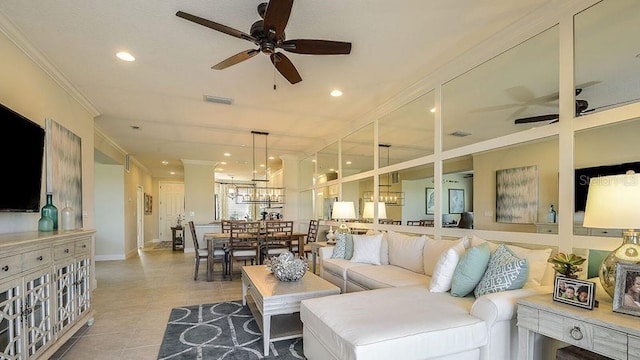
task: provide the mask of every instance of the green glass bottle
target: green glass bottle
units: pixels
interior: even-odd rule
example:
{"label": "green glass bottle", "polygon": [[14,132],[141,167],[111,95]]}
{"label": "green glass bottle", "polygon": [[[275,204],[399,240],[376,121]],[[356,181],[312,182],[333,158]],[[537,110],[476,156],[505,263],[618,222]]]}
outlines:
{"label": "green glass bottle", "polygon": [[53,222],[53,229],[51,230],[57,230],[58,228],[58,210],[53,204],[52,197],[52,193],[47,193],[46,196],[46,205],[42,207],[41,212],[42,217],[49,217]]}
{"label": "green glass bottle", "polygon": [[46,216],[43,216],[39,219],[38,224],[38,231],[43,232],[53,231],[53,221],[50,217]]}

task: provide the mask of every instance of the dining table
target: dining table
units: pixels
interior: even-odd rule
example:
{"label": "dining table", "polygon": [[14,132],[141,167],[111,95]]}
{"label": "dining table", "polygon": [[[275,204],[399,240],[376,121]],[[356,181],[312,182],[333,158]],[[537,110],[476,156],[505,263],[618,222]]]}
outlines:
{"label": "dining table", "polygon": [[[226,247],[230,240],[230,233],[220,233],[204,233],[203,238],[207,243],[208,258],[207,261],[207,281],[213,281],[214,248],[222,248]],[[298,253],[304,255],[305,240],[308,233],[298,232],[293,232],[292,237],[294,241],[297,237]],[[225,266],[223,267],[227,270],[228,266],[227,262],[229,258],[225,258]],[[226,274],[230,278],[232,274]]]}

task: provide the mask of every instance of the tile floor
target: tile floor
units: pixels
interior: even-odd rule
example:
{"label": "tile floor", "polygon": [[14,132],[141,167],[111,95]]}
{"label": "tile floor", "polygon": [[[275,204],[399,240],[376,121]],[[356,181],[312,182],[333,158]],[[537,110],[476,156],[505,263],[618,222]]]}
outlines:
{"label": "tile floor", "polygon": [[206,282],[206,263],[201,261],[198,281],[193,281],[194,267],[194,254],[153,249],[139,252],[139,256],[121,261],[104,261],[96,262],[96,277],[98,286],[93,293],[92,304],[95,314],[93,326],[85,326],[70,339],[51,359],[56,360],[70,360],[133,359],[137,360],[156,359],[171,309],[180,306],[241,299],[242,293],[240,270],[242,266],[234,266],[233,281],[221,280],[221,267],[217,264],[213,282]]}

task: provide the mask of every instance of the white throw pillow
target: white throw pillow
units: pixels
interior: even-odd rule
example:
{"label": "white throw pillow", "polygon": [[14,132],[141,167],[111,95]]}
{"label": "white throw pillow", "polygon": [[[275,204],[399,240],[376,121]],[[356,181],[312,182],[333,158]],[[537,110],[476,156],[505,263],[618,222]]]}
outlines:
{"label": "white throw pillow", "polygon": [[465,251],[464,242],[457,242],[454,246],[444,251],[441,255],[433,271],[433,275],[430,284],[429,290],[432,292],[446,292],[450,290],[454,273],[457,265]]}
{"label": "white throw pillow", "polygon": [[424,268],[424,273],[427,275],[432,276],[437,263],[439,260],[443,252],[455,245],[460,244],[464,244],[466,237],[460,239],[455,241],[451,240],[436,240],[429,238],[427,238],[424,248],[423,254],[424,262],[423,266]]}
{"label": "white throw pillow", "polygon": [[423,249],[425,245],[426,236],[411,236],[391,231],[388,231],[389,237],[388,236],[389,247],[389,264],[401,267],[419,274],[424,274],[423,255]]}
{"label": "white throw pillow", "polygon": [[380,261],[381,265],[389,265],[389,255],[388,236],[387,232],[383,231],[382,232],[371,229],[366,232],[366,235],[382,234],[381,250],[380,255]]}
{"label": "white throw pillow", "polygon": [[377,234],[373,235],[353,235],[354,250],[351,262],[365,263],[377,265],[380,265],[380,252],[382,240],[382,234]]}

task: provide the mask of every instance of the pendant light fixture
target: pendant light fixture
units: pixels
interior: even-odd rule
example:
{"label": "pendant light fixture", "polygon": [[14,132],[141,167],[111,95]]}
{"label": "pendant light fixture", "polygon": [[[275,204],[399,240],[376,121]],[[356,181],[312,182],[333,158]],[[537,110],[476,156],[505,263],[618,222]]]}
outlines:
{"label": "pendant light fixture", "polygon": [[[394,183],[399,183],[399,177],[397,172],[392,173],[388,171],[386,178],[386,184],[379,184],[379,194],[378,201],[383,203],[387,206],[404,206],[404,192],[394,191],[390,191]],[[390,166],[390,149],[391,145],[385,144],[379,144],[379,149],[386,149],[386,159],[387,161],[386,166]],[[375,199],[373,191],[366,191],[362,193],[365,201],[375,201]],[[379,159],[383,159],[383,157],[379,155]]]}
{"label": "pendant light fixture", "polygon": [[[240,186],[235,187],[237,191],[236,204],[266,204],[270,207],[273,205],[280,205],[285,203],[285,188],[268,187],[269,178],[268,155],[268,143],[267,139],[269,134],[268,132],[255,131],[251,131],[252,137],[252,154],[253,159],[252,180],[253,184]],[[258,153],[259,148],[256,144],[256,138],[264,137],[264,164],[259,164],[261,157]],[[257,169],[264,166],[264,174]]]}

